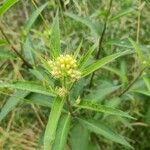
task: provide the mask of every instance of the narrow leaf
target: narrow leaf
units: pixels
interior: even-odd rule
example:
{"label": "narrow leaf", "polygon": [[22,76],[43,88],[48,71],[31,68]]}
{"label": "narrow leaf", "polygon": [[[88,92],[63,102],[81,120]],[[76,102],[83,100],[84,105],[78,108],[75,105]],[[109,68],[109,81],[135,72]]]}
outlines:
{"label": "narrow leaf", "polygon": [[103,58],[88,66],[82,71],[82,77],[84,77],[90,74],[100,68],[109,63],[113,61],[117,58],[128,54],[131,54],[131,51],[127,50],[128,51],[121,52],[114,54],[113,54],[109,56],[107,56]]}
{"label": "narrow leaf", "polygon": [[56,136],[53,146],[52,145],[52,150],[65,150],[65,146],[67,141],[67,136],[69,131],[71,118],[69,113],[64,115],[63,115],[60,120],[58,126],[56,134]]}
{"label": "narrow leaf", "polygon": [[0,59],[16,59],[15,55],[7,51],[1,50],[0,48]]}
{"label": "narrow leaf", "polygon": [[8,88],[17,89],[24,90],[32,92],[39,93],[51,96],[55,96],[55,94],[51,91],[48,89],[47,89],[40,84],[30,82],[22,81],[16,81],[18,82],[10,83],[5,83],[5,82],[0,84],[0,88]]}
{"label": "narrow leaf", "polygon": [[130,41],[138,56],[142,64],[143,60],[144,62],[144,57],[141,49],[139,45],[134,41],[130,38],[129,37],[129,41]]}
{"label": "narrow leaf", "polygon": [[88,148],[90,134],[88,130],[88,129],[83,126],[78,122],[75,122],[75,124],[72,129],[71,131],[70,138],[69,138],[71,146],[71,150],[87,150]]}
{"label": "narrow leaf", "polygon": [[132,148],[129,143],[125,140],[123,136],[122,136],[102,122],[96,121],[98,120],[91,119],[87,119],[87,120],[80,118],[77,119],[87,128],[92,132],[96,132],[94,133],[104,136],[105,138],[109,138],[108,139],[120,144],[121,144],[130,148]]}
{"label": "narrow leaf", "polygon": [[24,98],[31,92],[25,91],[17,90],[19,91],[17,91],[8,99],[6,103],[1,110],[0,115],[0,121],[5,118],[5,117],[9,112],[13,110],[16,105],[21,101],[25,99]]}
{"label": "narrow leaf", "polygon": [[27,35],[31,28],[34,23],[38,17],[48,4],[49,3],[46,3],[44,4],[34,11],[27,22],[24,28],[24,31],[26,35]]}
{"label": "narrow leaf", "polygon": [[119,19],[120,19],[120,18],[129,14],[130,14],[136,10],[134,8],[130,8],[126,10],[122,10],[117,14],[108,20],[111,22]]}
{"label": "narrow leaf", "polygon": [[5,1],[1,7],[0,8],[0,16],[4,15],[8,10],[9,8],[10,10],[10,6],[11,7],[20,0],[5,0]]}
{"label": "narrow leaf", "polygon": [[89,48],[89,49],[86,53],[82,55],[80,59],[79,66],[80,69],[84,68],[84,66],[87,62],[91,56],[96,47],[96,45],[93,45],[93,46]]}
{"label": "narrow leaf", "polygon": [[115,115],[129,118],[134,119],[133,117],[132,117],[128,114],[127,113],[117,109],[103,105],[96,103],[88,101],[82,100],[80,103],[75,105],[75,107],[81,108],[83,109],[87,109],[93,111],[105,113],[113,115]]}
{"label": "narrow leaf", "polygon": [[44,150],[50,150],[52,148],[52,144],[53,144],[55,139],[57,126],[58,126],[58,122],[62,111],[65,100],[58,97],[54,100],[52,107],[49,117],[45,132],[44,139]]}
{"label": "narrow leaf", "polygon": [[88,27],[95,36],[98,36],[100,33],[100,31],[101,27],[100,29],[99,24],[101,23],[95,22],[89,18],[87,17],[82,17],[72,13],[73,12],[66,12],[65,15],[79,22],[80,22]]}
{"label": "narrow leaf", "polygon": [[60,12],[57,11],[55,18],[53,22],[51,33],[50,42],[51,40],[51,52],[53,53],[51,53],[54,58],[58,56],[59,56],[61,48],[60,41],[60,35],[59,22],[59,18],[58,13]]}

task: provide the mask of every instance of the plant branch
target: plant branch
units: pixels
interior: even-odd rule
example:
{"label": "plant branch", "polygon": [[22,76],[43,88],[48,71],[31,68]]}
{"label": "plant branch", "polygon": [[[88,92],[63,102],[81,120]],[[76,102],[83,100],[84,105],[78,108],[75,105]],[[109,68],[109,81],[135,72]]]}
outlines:
{"label": "plant branch", "polygon": [[1,26],[0,25],[0,30],[2,34],[8,43],[9,45],[10,43],[11,48],[16,54],[24,63],[27,67],[32,69],[33,68],[31,64],[27,62],[24,58],[16,49],[11,42],[7,36],[4,32]]}
{"label": "plant branch", "polygon": [[132,81],[131,82],[118,96],[119,97],[120,97],[126,93],[134,84],[141,76],[143,72],[144,72],[147,67],[144,67],[139,73],[136,78]]}
{"label": "plant branch", "polygon": [[[100,54],[102,49],[102,45],[104,38],[108,23],[108,19],[112,5],[113,0],[110,0],[109,7],[107,11],[106,17],[105,20],[104,25],[101,36],[100,35],[99,42],[98,51],[95,57],[97,59],[101,58],[100,57]],[[89,88],[91,88],[93,83],[93,79],[95,75],[95,72],[93,72],[90,79]]]}

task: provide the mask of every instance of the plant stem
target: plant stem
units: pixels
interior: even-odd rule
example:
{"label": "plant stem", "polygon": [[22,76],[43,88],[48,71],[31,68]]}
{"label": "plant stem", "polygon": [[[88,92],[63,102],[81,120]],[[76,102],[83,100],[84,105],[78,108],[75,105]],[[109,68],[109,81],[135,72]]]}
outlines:
{"label": "plant stem", "polygon": [[139,73],[136,78],[132,81],[131,82],[118,96],[119,97],[120,97],[126,93],[134,84],[141,76],[143,72],[144,72],[147,67],[144,67]]}
{"label": "plant stem", "polygon": [[[113,0],[110,0],[109,6],[106,16],[105,20],[104,25],[101,36],[100,35],[99,42],[98,51],[95,57],[95,59],[99,59],[100,58],[100,54],[102,49],[102,45],[104,38],[105,33],[107,28],[108,23],[108,19],[112,5]],[[89,89],[92,87],[93,83],[93,79],[95,75],[95,72],[93,72],[91,76],[89,85]]]}
{"label": "plant stem", "polygon": [[11,48],[17,55],[24,63],[28,68],[32,69],[34,67],[29,63],[24,59],[24,58],[16,49],[12,44],[8,37],[7,36],[4,32],[1,26],[0,25],[0,30],[2,34],[8,43],[9,45],[10,43]]}
{"label": "plant stem", "polygon": [[72,117],[75,117],[75,113],[74,115],[73,111],[69,98],[69,96],[66,97],[66,98],[68,109]]}

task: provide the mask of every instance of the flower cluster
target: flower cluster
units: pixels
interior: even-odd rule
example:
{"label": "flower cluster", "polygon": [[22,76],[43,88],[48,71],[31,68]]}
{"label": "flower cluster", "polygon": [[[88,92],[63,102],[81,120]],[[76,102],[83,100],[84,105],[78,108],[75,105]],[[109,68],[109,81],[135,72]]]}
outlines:
{"label": "flower cluster", "polygon": [[51,73],[54,78],[68,77],[72,79],[71,80],[75,81],[76,80],[80,79],[81,75],[81,73],[78,69],[77,71],[77,61],[70,55],[60,55],[60,56],[55,59],[56,60],[50,61],[48,62],[52,70]]}
{"label": "flower cluster", "polygon": [[65,97],[66,96],[68,92],[66,88],[64,87],[57,87],[56,90],[57,95],[59,95],[61,97]]}

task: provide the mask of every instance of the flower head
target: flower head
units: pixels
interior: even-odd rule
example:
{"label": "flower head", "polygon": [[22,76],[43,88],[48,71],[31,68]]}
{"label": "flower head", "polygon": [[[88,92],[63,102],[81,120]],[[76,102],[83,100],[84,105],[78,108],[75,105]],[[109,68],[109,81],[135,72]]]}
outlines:
{"label": "flower head", "polygon": [[76,80],[80,79],[81,75],[81,73],[77,68],[77,63],[76,59],[72,58],[74,57],[70,55],[61,55],[54,60],[53,61],[51,60],[48,62],[52,70],[51,73],[54,78],[68,77],[72,79],[71,80],[75,81]]}

